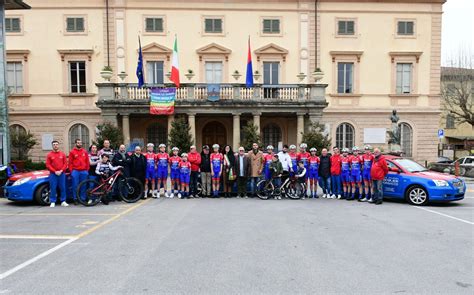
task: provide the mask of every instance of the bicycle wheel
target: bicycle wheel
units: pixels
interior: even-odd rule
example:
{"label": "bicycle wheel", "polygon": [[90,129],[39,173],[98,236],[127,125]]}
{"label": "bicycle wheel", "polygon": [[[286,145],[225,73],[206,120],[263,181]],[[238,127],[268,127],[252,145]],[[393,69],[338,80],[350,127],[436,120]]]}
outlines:
{"label": "bicycle wheel", "polygon": [[129,177],[119,181],[119,194],[121,198],[124,202],[131,203],[137,202],[141,197],[143,192],[143,185],[138,179],[131,177]]}
{"label": "bicycle wheel", "polygon": [[[77,199],[78,202],[85,206],[94,206],[98,204],[101,200],[101,199],[105,192],[104,193],[103,187],[100,187],[100,183],[98,181],[91,179],[89,179],[82,182],[78,185],[76,193]],[[86,193],[84,198],[81,197],[81,196],[81,191]]]}
{"label": "bicycle wheel", "polygon": [[257,183],[257,197],[263,200],[267,200],[270,196],[271,197],[274,190],[274,187],[271,181],[267,182],[266,180],[262,180]]}
{"label": "bicycle wheel", "polygon": [[290,183],[287,188],[286,193],[287,191],[287,197],[291,199],[299,199],[303,196],[304,190],[304,186],[300,183],[296,182],[294,183]]}

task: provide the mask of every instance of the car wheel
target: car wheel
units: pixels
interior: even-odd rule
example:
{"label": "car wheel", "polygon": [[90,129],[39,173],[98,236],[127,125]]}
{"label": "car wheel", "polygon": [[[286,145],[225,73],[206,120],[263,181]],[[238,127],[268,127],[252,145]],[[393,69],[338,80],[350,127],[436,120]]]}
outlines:
{"label": "car wheel", "polygon": [[50,198],[49,200],[50,193],[49,184],[42,184],[36,189],[34,197],[35,200],[38,204],[43,206],[51,204],[50,203]]}
{"label": "car wheel", "polygon": [[420,206],[425,205],[429,202],[429,197],[427,191],[423,187],[419,186],[416,185],[409,188],[406,193],[406,198],[409,203],[413,205]]}

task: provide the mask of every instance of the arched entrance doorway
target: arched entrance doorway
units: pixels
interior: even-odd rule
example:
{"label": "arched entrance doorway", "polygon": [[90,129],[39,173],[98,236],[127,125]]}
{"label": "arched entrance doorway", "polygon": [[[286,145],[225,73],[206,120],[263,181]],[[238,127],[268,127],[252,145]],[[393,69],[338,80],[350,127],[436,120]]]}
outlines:
{"label": "arched entrance doorway", "polygon": [[202,131],[202,141],[203,145],[208,144],[212,149],[212,145],[216,143],[220,145],[221,149],[227,142],[227,137],[226,130],[225,126],[221,123],[217,121],[211,121],[205,125]]}

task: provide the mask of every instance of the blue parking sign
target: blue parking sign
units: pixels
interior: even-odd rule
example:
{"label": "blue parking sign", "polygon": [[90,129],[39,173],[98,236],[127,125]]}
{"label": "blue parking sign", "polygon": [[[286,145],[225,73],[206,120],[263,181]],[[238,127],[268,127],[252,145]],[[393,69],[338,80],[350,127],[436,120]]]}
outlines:
{"label": "blue parking sign", "polygon": [[443,138],[444,136],[444,129],[439,129],[438,132],[438,138]]}

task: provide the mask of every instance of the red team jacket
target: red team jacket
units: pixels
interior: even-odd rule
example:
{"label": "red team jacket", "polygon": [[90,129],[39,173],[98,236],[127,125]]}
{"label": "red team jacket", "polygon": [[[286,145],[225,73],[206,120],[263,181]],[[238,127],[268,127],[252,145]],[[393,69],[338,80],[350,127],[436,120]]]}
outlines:
{"label": "red team jacket", "polygon": [[331,175],[340,175],[341,173],[341,169],[342,159],[340,154],[333,154],[330,159],[331,163],[331,167],[330,169]]}
{"label": "red team jacket", "polygon": [[67,162],[66,155],[62,152],[60,151],[56,152],[52,151],[47,154],[46,161],[46,168],[52,173],[54,173],[58,171],[62,171],[64,172],[67,168]]}
{"label": "red team jacket", "polygon": [[69,156],[69,167],[70,171],[76,170],[81,171],[88,171],[90,166],[89,157],[87,152],[84,148],[78,149],[75,148],[70,151]]}
{"label": "red team jacket", "polygon": [[196,152],[194,153],[188,153],[188,160],[191,164],[191,171],[194,172],[199,171],[200,166],[201,162],[201,157],[200,153]]}
{"label": "red team jacket", "polygon": [[388,173],[388,167],[385,159],[383,155],[381,155],[377,158],[374,158],[371,169],[371,178],[374,180],[383,180],[384,178]]}

